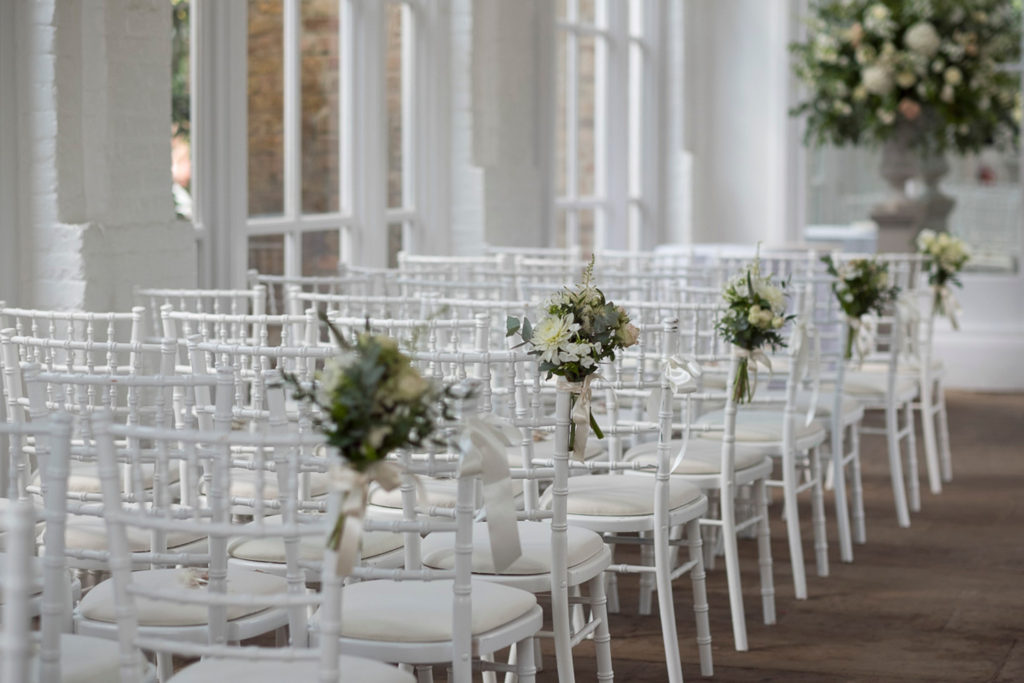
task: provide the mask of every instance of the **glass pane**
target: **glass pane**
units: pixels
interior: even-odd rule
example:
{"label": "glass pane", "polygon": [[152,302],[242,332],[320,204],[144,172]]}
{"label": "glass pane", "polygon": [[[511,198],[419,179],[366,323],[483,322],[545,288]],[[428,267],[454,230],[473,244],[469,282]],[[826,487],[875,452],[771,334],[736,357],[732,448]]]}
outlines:
{"label": "glass pane", "polygon": [[578,20],[580,23],[591,24],[596,24],[596,0],[578,0]]}
{"label": "glass pane", "polygon": [[939,188],[956,201],[949,219],[949,230],[964,239],[970,246],[972,257],[965,268],[975,271],[1016,271],[1021,257],[1022,212],[1020,182],[1020,157],[1017,149],[1000,152],[995,149],[987,149],[976,155],[948,158],[951,169]]}
{"label": "glass pane", "polygon": [[556,16],[555,14],[557,20],[563,20],[566,18],[567,6],[567,0],[557,0],[556,5]]}
{"label": "glass pane", "polygon": [[284,275],[284,235],[278,234],[276,235],[262,235],[250,236],[248,240],[248,269],[254,269],[263,274]]}
{"label": "glass pane", "polygon": [[388,267],[393,268],[397,267],[397,255],[404,247],[404,224],[398,223],[396,224],[389,224],[388,229]]}
{"label": "glass pane", "polygon": [[578,242],[581,254],[584,259],[589,259],[594,251],[595,243],[595,210],[588,209],[577,211],[578,223]]}
{"label": "glass pane", "polygon": [[249,216],[282,215],[284,208],[283,91],[283,41],[282,0],[249,0],[248,9],[248,169]]}
{"label": "glass pane", "polygon": [[190,91],[189,68],[190,53],[189,36],[189,23],[190,17],[189,0],[171,0],[172,24],[172,56],[171,60],[172,108],[171,148],[172,160],[173,197],[177,215],[189,219],[192,215],[191,186],[190,123]]}
{"label": "glass pane", "polygon": [[403,126],[403,92],[402,46],[403,40],[403,9],[401,3],[387,3],[386,93],[387,121],[387,183],[387,207],[400,209],[403,205],[403,148],[402,144]]}
{"label": "glass pane", "polygon": [[339,3],[335,0],[305,0],[301,3],[302,25],[302,125],[302,213],[338,212],[339,208],[339,58]]}
{"label": "glass pane", "polygon": [[565,248],[567,240],[567,211],[559,208],[556,212],[556,217],[554,229],[554,246],[557,248]]}
{"label": "glass pane", "polygon": [[569,191],[567,176],[567,150],[568,136],[566,119],[569,93],[567,89],[566,80],[567,71],[566,56],[567,44],[570,39],[567,31],[559,30],[557,34],[556,57],[556,128],[555,132],[556,176],[556,193],[558,197],[566,196]]}
{"label": "glass pane", "polygon": [[643,96],[642,84],[644,64],[644,54],[639,44],[631,42],[629,50],[628,117],[628,155],[629,159],[628,190],[631,196],[638,196],[641,192],[641,158],[643,102]]}
{"label": "glass pane", "polygon": [[594,36],[581,36],[578,41],[579,45],[577,92],[578,99],[577,138],[578,142],[577,159],[578,169],[577,196],[592,196],[595,191],[595,113],[596,109],[595,90],[596,45]]}
{"label": "glass pane", "polygon": [[302,234],[301,247],[303,276],[326,276],[338,274],[339,248],[339,230],[326,230],[326,231],[306,232]]}

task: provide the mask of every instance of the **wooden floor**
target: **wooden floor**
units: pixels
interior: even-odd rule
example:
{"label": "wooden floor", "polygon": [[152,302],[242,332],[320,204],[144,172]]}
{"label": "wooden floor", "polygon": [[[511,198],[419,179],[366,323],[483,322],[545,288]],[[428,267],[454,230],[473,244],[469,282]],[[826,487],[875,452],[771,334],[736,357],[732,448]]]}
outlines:
{"label": "wooden floor", "polygon": [[[882,439],[870,436],[863,443],[868,544],[856,547],[853,564],[840,564],[831,507],[829,522],[831,573],[827,578],[815,576],[810,524],[804,523],[804,541],[809,573],[808,600],[794,600],[784,526],[774,505],[772,529],[778,620],[774,627],[761,624],[754,542],[740,542],[751,650],[740,653],[733,649],[725,575],[721,563],[708,577],[716,681],[926,681],[999,682],[1024,681],[1024,395],[1008,396],[952,392],[948,394],[955,479],[938,496],[930,493],[922,476],[922,511],[912,514],[912,527],[900,530],[896,523]],[[616,680],[633,683],[665,681],[658,615],[635,616],[635,592],[623,589],[623,614],[611,615],[611,629]],[[684,576],[675,592],[684,675],[690,681],[700,678],[688,582]],[[575,654],[577,681],[596,681],[591,647],[584,643]],[[542,681],[556,681],[553,656],[546,646]],[[802,520],[810,520],[809,509],[804,507]]]}

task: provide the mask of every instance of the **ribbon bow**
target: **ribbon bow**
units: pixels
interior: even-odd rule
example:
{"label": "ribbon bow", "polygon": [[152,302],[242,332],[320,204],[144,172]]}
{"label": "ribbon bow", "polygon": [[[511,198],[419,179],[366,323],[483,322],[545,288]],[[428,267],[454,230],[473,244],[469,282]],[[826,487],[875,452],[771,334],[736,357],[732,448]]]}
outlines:
{"label": "ribbon bow", "polygon": [[603,438],[603,434],[593,417],[591,411],[591,403],[592,395],[591,384],[594,379],[603,379],[597,372],[586,376],[581,382],[570,382],[561,377],[559,381],[559,387],[567,390],[576,395],[575,403],[572,408],[571,419],[573,426],[572,450],[574,459],[581,461],[585,461],[586,444],[589,433],[589,428],[593,426],[595,433],[599,439]]}
{"label": "ribbon bow", "polygon": [[462,475],[480,475],[483,487],[483,497],[490,540],[492,558],[496,572],[502,572],[514,563],[522,554],[515,504],[515,491],[510,475],[506,449],[509,444],[506,433],[495,422],[501,422],[511,427],[508,423],[489,415],[475,415],[464,419],[464,426],[458,442],[462,456],[460,471]]}
{"label": "ribbon bow", "polygon": [[957,316],[962,310],[957,300],[951,287],[947,285],[934,285],[934,310],[939,313],[946,315],[949,319],[954,330],[959,330],[959,326]]}
{"label": "ribbon bow", "polygon": [[338,464],[333,464],[330,468],[330,485],[333,490],[342,494],[339,515],[328,541],[328,548],[336,552],[337,574],[343,576],[350,574],[359,555],[365,510],[368,500],[369,485],[375,482],[385,490],[390,491],[400,486],[402,469],[396,464],[388,461],[379,461],[372,464],[363,472]]}
{"label": "ribbon bow", "polygon": [[[805,425],[809,426],[815,418],[820,391],[820,378],[821,338],[816,329],[808,320],[808,316],[804,315],[799,317],[794,327],[790,342],[794,360],[794,376],[798,382],[805,382],[809,373],[811,377],[811,396],[805,421]],[[809,340],[813,340],[813,350],[811,346]]]}
{"label": "ribbon bow", "polygon": [[[695,358],[690,358],[679,355],[672,355],[662,364],[662,375],[669,385],[673,395],[688,394],[699,391],[703,375],[703,368]],[[645,408],[649,419],[656,420],[660,406],[662,394],[661,387],[656,387],[650,393]]]}

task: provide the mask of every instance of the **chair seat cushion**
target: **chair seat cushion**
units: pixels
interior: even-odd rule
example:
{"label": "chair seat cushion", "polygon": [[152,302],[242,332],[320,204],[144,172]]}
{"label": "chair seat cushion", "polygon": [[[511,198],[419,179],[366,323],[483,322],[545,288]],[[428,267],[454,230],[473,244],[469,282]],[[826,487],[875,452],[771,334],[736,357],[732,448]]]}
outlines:
{"label": "chair seat cushion", "polygon": [[[231,481],[230,490],[231,496],[239,498],[255,498],[257,493],[258,479],[258,473],[250,470],[236,470],[231,472]],[[314,497],[326,495],[329,485],[329,477],[327,473],[314,472],[309,475],[310,487],[310,495]],[[263,491],[262,497],[266,500],[274,500],[280,497],[279,492],[277,477],[274,473],[264,472]]]}
{"label": "chair seat cushion", "polygon": [[[519,522],[519,533],[523,555],[507,569],[500,573],[506,575],[532,575],[549,573],[551,569],[551,527],[548,522]],[[421,544],[422,561],[424,565],[439,569],[454,569],[454,533],[432,533],[424,538]],[[600,553],[604,547],[604,542],[596,532],[579,527],[570,526],[567,533],[568,549],[568,566],[576,566]],[[487,523],[474,524],[472,562],[473,572],[480,574],[498,574],[494,568]]]}
{"label": "chair seat cushion", "polygon": [[[736,414],[735,442],[751,442],[756,443],[781,442],[783,437],[783,414],[777,405],[773,411],[767,407],[763,409],[747,410],[746,406]],[[794,438],[799,441],[810,438],[824,438],[825,430],[822,425],[815,423],[807,426],[799,416],[795,421]],[[724,421],[724,411],[716,410],[701,416],[697,422],[698,426],[713,426],[720,427]],[[694,437],[721,442],[723,433],[719,430],[707,432],[694,432]]]}
{"label": "chair seat cushion", "polygon": [[[533,442],[533,460],[550,460],[554,458],[555,442],[553,438],[549,438]],[[584,458],[588,460],[597,458],[605,452],[605,446],[603,441],[596,438],[589,438],[586,445]],[[508,460],[511,467],[523,467],[523,459],[521,446],[517,444],[507,448]]]}
{"label": "chair seat cushion", "polygon": [[[119,680],[119,645],[117,640],[85,636],[74,634],[61,634],[60,647],[60,656],[61,672],[60,683],[111,683]],[[39,680],[38,666],[39,661],[37,656],[31,662],[32,672],[29,679],[33,681]],[[139,658],[145,672],[146,663],[140,652]]]}
{"label": "chair seat cushion", "polygon": [[[683,475],[710,475],[719,474],[721,470],[721,442],[708,439],[690,439],[685,456],[672,473]],[[763,449],[738,444],[735,449],[734,466],[737,471],[758,465],[764,462],[766,455]],[[657,465],[657,442],[648,442],[629,449],[624,455],[624,461],[636,461],[646,464]],[[681,439],[669,441],[670,449],[670,464],[675,458],[682,443]]]}
{"label": "chair seat cushion", "polygon": [[[888,388],[888,373],[854,370],[846,373],[844,379],[843,392],[862,402],[871,403],[883,403],[886,399]],[[917,394],[917,379],[913,376],[898,374],[896,381],[896,395],[902,400],[908,400]]]}
{"label": "chair seat cushion", "polygon": [[[455,508],[457,488],[457,482],[453,479],[438,479],[422,477],[420,481],[423,489],[426,493],[427,501],[422,501],[422,494],[418,492],[417,504],[422,505],[449,508]],[[389,491],[379,488],[375,488],[370,492],[369,501],[370,505],[401,510],[402,506],[402,499],[400,487]],[[517,499],[521,498],[522,492],[518,487],[515,494]]]}
{"label": "chair seat cushion", "polygon": [[[106,526],[103,518],[90,516],[69,516],[66,522],[65,537],[66,548],[82,550],[108,550],[108,535]],[[146,552],[150,550],[151,536],[149,531],[136,527],[126,526],[126,535],[131,552]],[[179,548],[205,538],[199,535],[178,531],[167,534],[167,548]]]}
{"label": "chair seat cushion", "polygon": [[[206,605],[185,604],[136,596],[136,602],[139,626],[194,626],[206,624],[208,620]],[[284,578],[229,566],[228,573],[228,593],[267,595],[287,592],[287,583]],[[79,612],[87,619],[106,622],[116,622],[112,580],[108,579],[99,584],[86,594],[79,605]],[[132,581],[141,587],[155,589],[168,586],[185,585],[188,580],[187,569],[157,569],[132,572]],[[234,620],[263,611],[266,607],[255,604],[248,606],[231,606],[227,608],[228,619]]]}
{"label": "chair seat cushion", "polygon": [[[626,476],[607,474],[594,475],[569,478],[567,509],[569,515],[608,516],[653,515],[655,476]],[[669,509],[675,509],[697,501],[703,496],[701,490],[692,484],[676,479],[670,482]],[[540,499],[541,508],[550,509],[552,496],[549,488]]]}
{"label": "chair seat cushion", "polygon": [[[440,642],[452,639],[453,581],[443,580],[426,582],[408,581],[374,580],[345,586],[342,591],[342,634],[346,637],[365,640],[401,642]],[[536,606],[536,597],[529,592],[484,580],[474,580],[472,584],[472,634],[477,635],[490,631],[525,615]]]}
{"label": "chair seat cushion", "polygon": [[[245,560],[278,564],[285,564],[285,546],[283,538],[270,535],[259,537],[237,537],[229,541],[228,554],[232,557]],[[362,534],[362,558],[371,558],[394,550],[404,545],[403,535],[385,531],[370,531]],[[325,537],[318,535],[302,536],[299,541],[299,553],[301,562],[319,562],[323,556],[325,545]],[[280,516],[265,518],[264,524],[270,527],[282,525]]]}
{"label": "chair seat cushion", "polygon": [[[285,662],[265,661],[250,661],[235,659],[206,659],[187,667],[171,678],[172,683],[223,683],[227,681],[244,681],[248,683],[279,683],[283,681],[318,681],[318,666],[316,662],[302,661]],[[339,669],[342,680],[363,683],[415,683],[415,677],[411,674],[403,672],[396,667],[378,661],[352,656],[342,655],[339,660]]]}
{"label": "chair seat cushion", "polygon": [[[31,573],[31,591],[30,595],[34,596],[42,593],[43,589],[43,562],[41,557],[30,557]],[[0,573],[0,604],[5,603],[5,577],[3,573]],[[6,566],[7,559],[4,553],[0,553],[0,570]]]}
{"label": "chair seat cushion", "polygon": [[[101,487],[97,463],[88,461],[72,460],[69,465],[68,490],[72,492],[101,493]],[[154,465],[142,463],[139,467],[142,474],[143,485],[145,489],[151,489],[153,485],[153,479]],[[175,467],[169,467],[167,474],[170,483],[179,481],[179,470]],[[39,486],[40,481],[38,473],[33,477],[33,485]]]}

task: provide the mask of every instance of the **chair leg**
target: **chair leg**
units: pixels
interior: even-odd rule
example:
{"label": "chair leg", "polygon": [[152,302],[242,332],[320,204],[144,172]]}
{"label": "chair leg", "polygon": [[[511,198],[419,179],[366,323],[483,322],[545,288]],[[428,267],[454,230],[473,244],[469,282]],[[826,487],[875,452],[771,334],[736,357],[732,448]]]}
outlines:
{"label": "chair leg", "polygon": [[831,465],[828,470],[833,486],[840,551],[840,561],[845,562],[853,562],[852,537],[849,508],[847,500],[847,491],[844,461],[844,432],[841,421],[837,419],[833,423],[830,436]]}
{"label": "chair leg", "polygon": [[594,640],[597,664],[597,681],[614,681],[610,641],[611,641],[608,618],[607,602],[603,575],[599,575],[588,581],[588,586],[591,608],[591,617],[599,622],[594,634]]}
{"label": "chair leg", "polygon": [[943,384],[940,379],[936,384],[936,399],[938,411],[938,419],[942,475],[943,482],[952,482],[952,466],[949,437],[948,418]]}
{"label": "chair leg", "polygon": [[693,594],[693,608],[697,629],[697,641],[699,658],[702,676],[709,677],[713,675],[713,660],[712,656],[708,601],[706,587],[706,575],[703,563],[703,557],[700,524],[698,518],[686,523],[686,534],[690,560],[694,565],[690,572]]}
{"label": "chair leg", "polygon": [[921,508],[920,487],[916,443],[914,412],[912,405],[909,401],[904,408],[904,418],[907,437],[907,466],[909,507],[912,512],[918,512]]}
{"label": "chair leg", "polygon": [[758,554],[758,561],[760,573],[760,583],[764,624],[769,625],[776,623],[775,596],[770,536],[770,526],[768,514],[768,493],[764,479],[755,482],[754,491],[758,504],[757,512],[759,519],[757,532]]}
{"label": "chair leg", "polygon": [[[621,609],[619,599],[617,579],[617,574],[614,572],[605,572],[605,590],[608,602],[608,611],[611,613],[619,613]],[[610,543],[608,546],[611,553],[612,563],[615,564],[615,556],[616,546]]]}
{"label": "chair leg", "polygon": [[[793,577],[795,597],[799,599],[807,599],[807,589],[801,533],[797,503],[797,495],[796,490],[799,483],[795,463],[795,454],[788,447],[782,455],[784,512]],[[723,534],[729,535],[724,529]]]}
{"label": "chair leg", "polygon": [[732,497],[723,490],[721,507],[722,531],[721,536],[724,547],[725,562],[735,646],[737,651],[746,651],[748,646],[738,553],[737,538],[735,530],[735,514],[731,503]]}
{"label": "chair leg", "polygon": [[886,405],[886,432],[890,472],[896,510],[898,525],[905,528],[910,526],[910,521],[903,475],[902,462],[898,434],[898,414],[895,405]]}
{"label": "chair leg", "polygon": [[429,665],[417,665],[415,668],[417,683],[433,683],[433,667]]}
{"label": "chair leg", "polygon": [[516,672],[518,679],[518,683],[535,683],[537,670],[535,663],[534,639],[531,637],[519,641],[516,645],[516,651],[517,655],[516,664]]}
{"label": "chair leg", "polygon": [[933,494],[941,493],[942,488],[938,446],[936,436],[934,398],[932,382],[930,377],[923,377],[921,382],[920,403],[920,410],[925,451],[927,471],[930,490]]}
{"label": "chair leg", "polygon": [[850,426],[850,437],[851,449],[847,458],[850,464],[851,473],[853,537],[856,543],[861,544],[866,543],[866,533],[860,453],[860,422]]}
{"label": "chair leg", "polygon": [[156,652],[156,671],[158,683],[166,683],[173,676],[173,657],[170,653]]}
{"label": "chair leg", "polygon": [[[651,614],[653,593],[655,589],[655,583],[654,576],[649,573],[642,573],[639,577],[638,606],[637,605],[638,614],[647,616]],[[640,563],[645,566],[653,566],[654,562],[654,553],[651,545],[643,545],[640,547],[641,557]],[[651,538],[651,532],[641,532],[641,537],[648,540]]]}
{"label": "chair leg", "polygon": [[667,525],[656,525],[653,532],[654,546],[654,562],[659,610],[669,683],[682,683],[683,680],[676,625],[671,579],[672,568],[669,564],[669,529]]}
{"label": "chair leg", "polygon": [[829,574],[828,547],[824,498],[822,484],[822,473],[819,447],[813,447],[810,454],[810,471],[812,479],[812,519],[817,575],[826,578]]}

